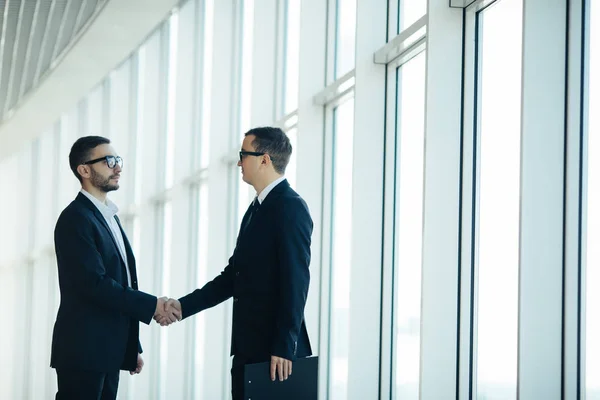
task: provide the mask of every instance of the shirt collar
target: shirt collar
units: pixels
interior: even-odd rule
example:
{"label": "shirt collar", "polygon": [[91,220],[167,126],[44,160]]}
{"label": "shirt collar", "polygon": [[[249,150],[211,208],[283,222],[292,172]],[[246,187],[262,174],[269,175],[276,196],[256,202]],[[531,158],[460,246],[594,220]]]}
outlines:
{"label": "shirt collar", "polygon": [[84,189],[82,187],[81,193],[87,197],[96,207],[107,220],[109,220],[115,216],[118,212],[118,208],[116,204],[110,200],[111,199],[106,198],[106,204],[102,202],[96,198]]}
{"label": "shirt collar", "polygon": [[267,195],[271,192],[273,188],[283,181],[286,177],[282,176],[275,180],[261,191],[261,193],[257,195],[260,205],[266,199]]}

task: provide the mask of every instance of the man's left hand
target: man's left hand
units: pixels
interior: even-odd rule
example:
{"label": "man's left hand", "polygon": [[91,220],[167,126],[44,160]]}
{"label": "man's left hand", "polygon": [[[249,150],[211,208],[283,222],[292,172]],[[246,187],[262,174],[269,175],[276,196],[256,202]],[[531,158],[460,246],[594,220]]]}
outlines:
{"label": "man's left hand", "polygon": [[275,356],[271,356],[271,364],[270,366],[271,380],[275,382],[276,376],[276,370],[280,381],[287,380],[288,376],[292,374],[292,361],[279,357]]}
{"label": "man's left hand", "polygon": [[137,362],[137,366],[135,370],[134,371],[130,371],[130,375],[133,375],[141,373],[142,370],[144,365],[144,362],[141,356],[142,355],[138,353]]}

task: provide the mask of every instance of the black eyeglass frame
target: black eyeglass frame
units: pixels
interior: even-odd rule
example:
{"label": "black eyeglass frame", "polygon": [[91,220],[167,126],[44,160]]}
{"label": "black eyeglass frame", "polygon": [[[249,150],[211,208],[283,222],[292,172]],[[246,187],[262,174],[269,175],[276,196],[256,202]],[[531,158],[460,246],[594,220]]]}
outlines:
{"label": "black eyeglass frame", "polygon": [[241,150],[243,151],[239,151],[239,158],[240,162],[243,162],[243,158],[246,156],[250,155],[251,156],[262,156],[268,153],[262,152],[245,151]]}
{"label": "black eyeglass frame", "polygon": [[107,166],[111,169],[114,169],[118,164],[121,169],[123,166],[123,159],[119,156],[112,156],[108,155],[110,156],[106,156],[92,160],[87,161],[82,164],[84,165],[88,165],[103,161],[106,161]]}

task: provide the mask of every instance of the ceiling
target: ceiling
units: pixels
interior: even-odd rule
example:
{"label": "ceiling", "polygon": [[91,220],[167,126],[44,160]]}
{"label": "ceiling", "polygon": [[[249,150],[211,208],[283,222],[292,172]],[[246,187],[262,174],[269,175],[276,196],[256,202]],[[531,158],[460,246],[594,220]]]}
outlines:
{"label": "ceiling", "polygon": [[107,0],[0,0],[0,123],[11,116],[14,108],[20,104],[59,62],[62,57],[85,30],[101,9]]}

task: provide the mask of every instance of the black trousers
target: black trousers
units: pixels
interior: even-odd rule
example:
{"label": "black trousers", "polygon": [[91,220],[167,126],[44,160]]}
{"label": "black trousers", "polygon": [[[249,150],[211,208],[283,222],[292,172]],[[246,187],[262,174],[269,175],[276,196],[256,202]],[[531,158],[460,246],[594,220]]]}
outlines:
{"label": "black trousers", "polygon": [[246,364],[250,364],[263,362],[270,361],[270,356],[256,357],[250,358],[239,355],[235,355],[233,359],[231,371],[232,379],[232,400],[244,400],[244,367]]}
{"label": "black trousers", "polygon": [[119,370],[110,373],[106,373],[91,371],[64,369],[57,369],[58,391],[55,398],[57,400],[115,400],[117,395],[119,376]]}

